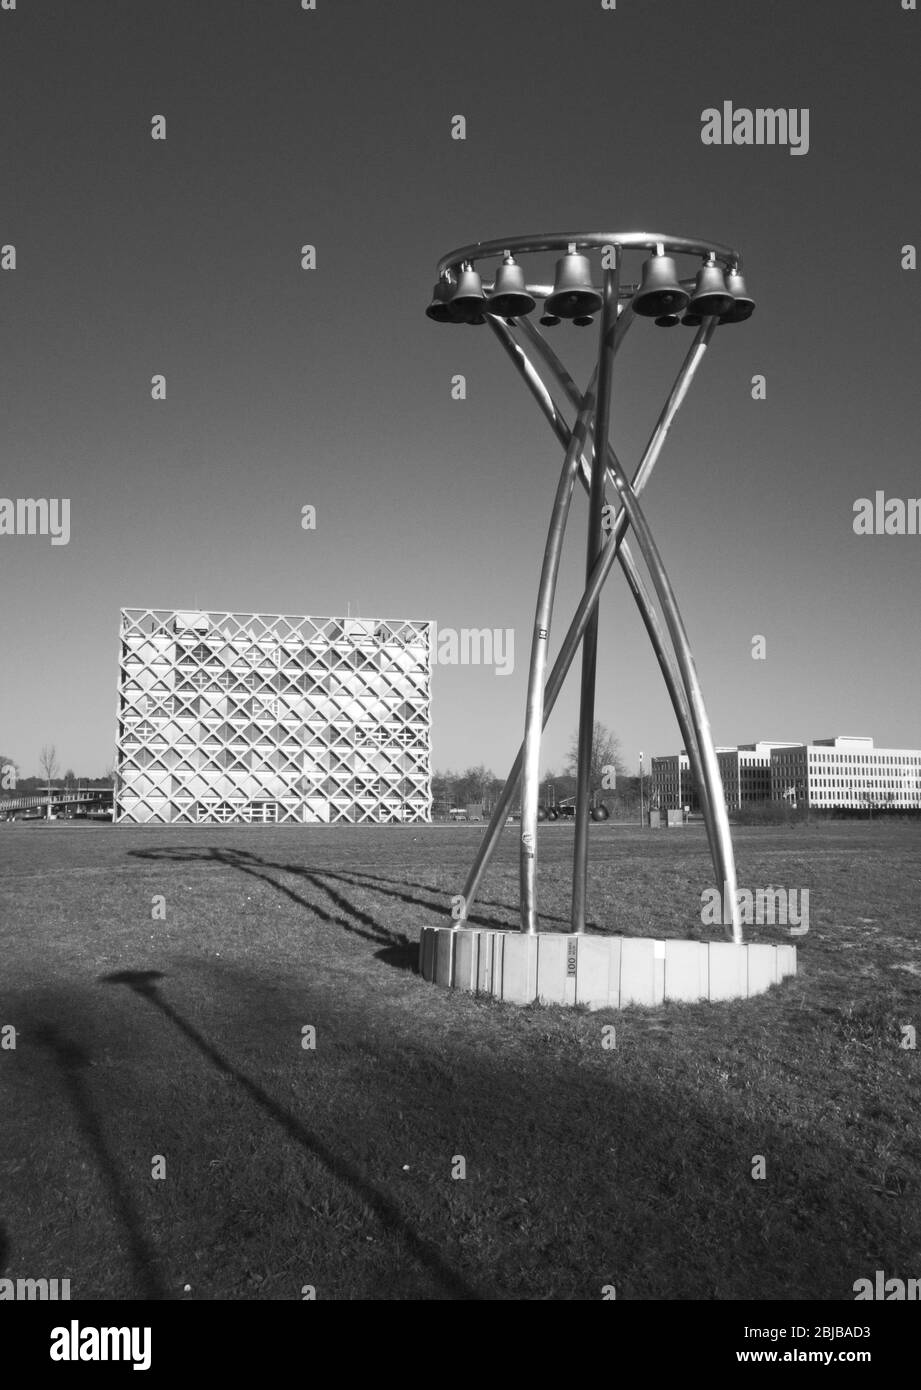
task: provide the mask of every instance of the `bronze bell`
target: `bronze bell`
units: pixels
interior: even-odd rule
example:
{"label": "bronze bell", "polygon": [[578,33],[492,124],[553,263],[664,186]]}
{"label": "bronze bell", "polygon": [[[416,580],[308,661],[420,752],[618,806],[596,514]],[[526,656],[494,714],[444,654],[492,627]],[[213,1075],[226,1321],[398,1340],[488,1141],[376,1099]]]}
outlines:
{"label": "bronze bell", "polygon": [[641,284],[633,299],[633,311],[642,316],[655,318],[680,314],[688,303],[689,295],[678,282],[675,260],[658,252],[646,260],[643,265]]}
{"label": "bronze bell", "polygon": [[486,299],[479,274],[468,263],[464,264],[458,276],[456,286],[448,301],[451,316],[454,321],[468,323],[485,322],[483,311],[486,305]]}
{"label": "bronze bell", "polygon": [[509,254],[497,271],[493,289],[487,297],[486,307],[489,312],[507,318],[513,318],[528,314],[534,309],[536,301],[528,291],[523,270]]}
{"label": "bronze bell", "polygon": [[591,283],[591,267],[588,257],[571,250],[557,261],[554,289],[545,302],[545,310],[553,316],[570,319],[583,318],[599,311],[602,305],[602,296]]}
{"label": "bronze bell", "polygon": [[452,286],[450,281],[445,278],[439,280],[434,287],[431,301],[425,312],[428,317],[434,321],[441,323],[455,321],[448,305],[447,301],[452,292]]}
{"label": "bronze bell", "polygon": [[703,317],[720,316],[730,311],[734,303],[733,297],[728,291],[722,271],[712,256],[701,268],[696,276],[695,287],[688,306],[693,314]]}
{"label": "bronze bell", "polygon": [[733,307],[719,318],[720,324],[741,322],[751,317],[755,308],[755,303],[748,294],[742,274],[737,269],[733,269],[726,278],[727,289],[732,295],[734,300]]}

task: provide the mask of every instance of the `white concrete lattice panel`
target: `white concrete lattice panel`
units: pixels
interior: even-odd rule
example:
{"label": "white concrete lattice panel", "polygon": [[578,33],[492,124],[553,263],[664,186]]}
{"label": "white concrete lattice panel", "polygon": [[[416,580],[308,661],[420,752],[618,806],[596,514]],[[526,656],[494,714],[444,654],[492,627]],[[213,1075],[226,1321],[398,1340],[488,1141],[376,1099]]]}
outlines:
{"label": "white concrete lattice panel", "polygon": [[432,623],[428,620],[331,618],[162,609],[122,609],[121,613],[114,821],[121,823],[350,823],[431,822],[431,710]]}

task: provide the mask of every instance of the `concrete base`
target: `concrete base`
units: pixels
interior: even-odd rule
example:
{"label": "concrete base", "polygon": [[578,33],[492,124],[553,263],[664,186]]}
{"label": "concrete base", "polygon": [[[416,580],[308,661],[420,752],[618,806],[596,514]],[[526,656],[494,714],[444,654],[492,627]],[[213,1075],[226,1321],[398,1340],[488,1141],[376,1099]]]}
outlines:
{"label": "concrete base", "polygon": [[536,1002],[586,1006],[590,1009],[619,1008],[632,1004],[650,1006],[669,1000],[686,1001],[744,999],[764,992],[772,985],[797,972],[795,945],[750,944],[553,933],[523,934],[519,932],[465,928],[424,927],[420,940],[420,970],[424,979],[438,984],[519,1004]]}

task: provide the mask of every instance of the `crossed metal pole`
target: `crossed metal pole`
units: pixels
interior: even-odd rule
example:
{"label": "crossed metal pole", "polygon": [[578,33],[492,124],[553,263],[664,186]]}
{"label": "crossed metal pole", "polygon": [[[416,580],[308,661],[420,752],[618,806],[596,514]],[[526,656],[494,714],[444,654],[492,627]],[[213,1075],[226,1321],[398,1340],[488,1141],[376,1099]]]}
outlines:
{"label": "crossed metal pole", "polygon": [[[600,592],[616,559],[639,611],[664,678],[699,793],[714,870],[730,916],[732,941],[742,943],[733,850],[719,767],[694,659],[673,589],[639,500],[716,328],[718,317],[703,317],[631,480],[609,441],[613,362],[635,318],[628,291],[621,287],[622,248],[666,243],[673,249],[717,256],[727,264],[740,265],[740,257],[729,249],[638,233],[613,238],[595,234],[577,239],[585,245],[612,247],[613,263],[604,272],[597,365],[584,391],[579,389],[542,334],[525,316],[507,320],[484,309],[485,319],[533,395],[564,451],[541,569],[530,655],[524,737],[464,885],[462,909],[453,926],[464,926],[501,835],[512,799],[521,786],[520,887],[520,928],[523,933],[535,933],[538,923],[536,884],[540,746],[542,732],[580,644],[583,650],[579,722],[571,932],[585,931],[591,762]],[[577,478],[588,493],[589,505],[585,587],[550,673],[546,678],[551,622],[566,525]],[[439,264],[439,274],[457,264],[510,246],[505,241],[464,248]],[[569,428],[524,344],[537,356],[556,389],[576,413]],[[625,535],[631,527],[651,580],[665,626],[634,561]],[[577,238],[550,238],[512,242],[513,249],[543,250]],[[549,291],[540,285],[531,291],[545,296]],[[608,502],[609,488],[617,504]]]}

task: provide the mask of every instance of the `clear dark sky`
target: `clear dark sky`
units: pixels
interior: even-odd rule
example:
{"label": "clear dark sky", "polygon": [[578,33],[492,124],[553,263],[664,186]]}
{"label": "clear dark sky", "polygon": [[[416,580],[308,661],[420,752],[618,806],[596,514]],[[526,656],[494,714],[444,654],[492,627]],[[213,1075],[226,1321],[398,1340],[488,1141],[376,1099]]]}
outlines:
{"label": "clear dark sky", "polygon": [[[560,450],[487,329],[440,327],[423,317],[439,255],[470,241],[545,230],[659,230],[738,246],[758,308],[750,323],[720,329],[647,493],[649,518],[682,603],[718,743],[868,733],[882,746],[921,746],[919,627],[921,536],[854,536],[853,503],[858,496],[919,497],[919,273],[900,269],[901,246],[920,242],[921,16],[893,0],[619,0],[613,12],[593,0],[514,0],[480,5],[428,0],[319,0],[311,13],[294,0],[24,0],[0,14],[1,244],[16,244],[18,268],[0,273],[2,496],[71,498],[71,541],[0,536],[1,750],[34,774],[41,744],[55,742],[62,766],[96,774],[113,762],[118,611],[121,606],[200,607],[246,611],[434,618],[440,626],[514,629],[516,671],[439,667],[433,674],[435,766],[485,762],[504,776],[521,734],[533,601]],[[602,603],[598,716],[620,735],[627,759],[676,749],[680,738],[644,633],[617,570]],[[691,337],[637,323],[617,364],[613,441],[631,467]],[[703,146],[701,111],[729,100],[737,107],[809,108],[809,149]],[[554,632],[559,639],[576,599],[584,563],[584,498],[578,497]],[[577,681],[571,681],[547,732],[545,766],[559,769],[576,722]],[[562,324],[553,343],[583,374],[593,334]],[[317,245],[317,270],[300,269],[302,244]],[[153,374],[167,376],[167,400],[150,400]],[[451,400],[452,374],[467,376],[467,400]],[[766,375],[767,400],[751,400],[752,374]],[[467,140],[451,140],[451,116],[466,116]],[[316,531],[300,528],[303,505],[317,507]],[[167,140],[150,139],[155,114],[167,117]],[[767,660],[751,660],[753,635],[766,637]]]}

